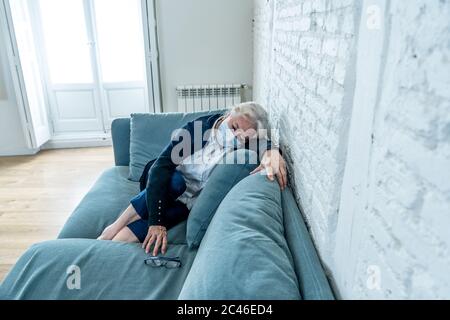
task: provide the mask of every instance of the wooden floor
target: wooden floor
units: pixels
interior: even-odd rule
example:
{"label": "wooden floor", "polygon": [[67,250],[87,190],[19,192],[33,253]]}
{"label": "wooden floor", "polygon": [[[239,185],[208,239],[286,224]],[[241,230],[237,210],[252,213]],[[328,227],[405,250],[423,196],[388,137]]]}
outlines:
{"label": "wooden floor", "polygon": [[0,282],[23,252],[33,243],[56,238],[56,237],[67,218],[104,169],[113,166],[113,157],[112,148],[108,147],[92,148],[45,150],[33,156],[0,157]]}

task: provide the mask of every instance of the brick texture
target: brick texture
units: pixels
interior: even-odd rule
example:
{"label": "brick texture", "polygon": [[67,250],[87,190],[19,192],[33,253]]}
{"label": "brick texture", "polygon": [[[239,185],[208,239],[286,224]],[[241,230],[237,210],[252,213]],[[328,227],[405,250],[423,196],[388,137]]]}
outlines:
{"label": "brick texture", "polygon": [[[365,229],[358,258],[358,268],[354,278],[356,296],[366,298],[398,298],[403,299],[450,298],[450,203],[450,74],[449,70],[450,46],[450,3],[446,1],[432,1],[420,0],[408,5],[400,1],[391,1],[389,39],[379,104],[374,120],[373,143],[370,171],[370,198],[368,202],[368,213],[360,226]],[[367,290],[365,272],[368,265],[379,265],[381,273],[381,290]]]}
{"label": "brick texture", "polygon": [[317,245],[322,253],[322,258],[326,261],[332,252],[332,241],[336,226],[340,187],[345,163],[341,160],[344,154],[350,112],[350,108],[343,103],[345,93],[344,84],[346,76],[346,66],[349,62],[354,39],[354,9],[352,1],[264,1],[255,1],[255,28],[254,50],[255,54],[254,87],[254,99],[268,107],[273,127],[279,130],[279,142],[283,146],[289,165],[290,180],[296,191],[297,199],[306,217]]}
{"label": "brick texture", "polygon": [[[356,271],[347,281],[353,285],[343,298],[450,298],[450,147],[450,40],[450,2],[418,0],[413,2],[390,1],[385,22],[387,39],[385,55],[381,71],[379,101],[374,112],[372,142],[369,170],[367,175],[369,194],[363,219],[359,219],[362,237],[352,240],[357,249],[356,265],[352,266]],[[339,275],[334,262],[339,211],[352,107],[355,55],[361,12],[361,0],[254,0],[254,99],[264,105],[269,112],[272,126],[279,130],[276,138],[284,150],[289,168],[290,182],[324,265],[331,279]],[[368,284],[368,269],[374,265],[380,270],[381,282],[379,290],[372,290]]]}

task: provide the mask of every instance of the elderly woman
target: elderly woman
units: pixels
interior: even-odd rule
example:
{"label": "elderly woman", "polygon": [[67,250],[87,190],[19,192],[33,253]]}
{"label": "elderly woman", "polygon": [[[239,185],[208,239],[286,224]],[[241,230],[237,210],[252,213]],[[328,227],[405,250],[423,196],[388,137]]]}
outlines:
{"label": "elderly woman", "polygon": [[[258,104],[251,102],[246,102],[235,106],[223,114],[204,116],[188,123],[179,131],[178,138],[185,132],[192,138],[188,142],[185,136],[181,140],[173,139],[156,159],[152,161],[147,181],[146,188],[131,200],[130,204],[114,223],[106,227],[98,239],[128,242],[141,242],[144,249],[148,254],[153,244],[153,256],[157,255],[160,248],[164,255],[167,248],[167,229],[186,219],[198,195],[205,185],[210,173],[217,163],[221,161],[226,154],[240,148],[248,148],[257,145],[260,164],[251,174],[264,170],[270,180],[277,178],[280,187],[284,189],[287,182],[285,162],[277,149],[272,147],[267,133],[269,129],[266,111]],[[202,129],[201,145],[196,147],[194,141],[199,138],[194,136],[196,126]],[[266,144],[259,143],[264,139]]]}

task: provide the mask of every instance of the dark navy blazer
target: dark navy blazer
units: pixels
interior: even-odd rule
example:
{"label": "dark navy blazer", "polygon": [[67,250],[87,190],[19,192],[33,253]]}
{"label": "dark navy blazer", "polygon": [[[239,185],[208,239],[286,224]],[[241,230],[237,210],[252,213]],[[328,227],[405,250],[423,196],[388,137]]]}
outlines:
{"label": "dark navy blazer", "polygon": [[[147,207],[149,214],[148,225],[159,225],[166,226],[165,217],[165,213],[171,202],[169,192],[169,188],[172,176],[176,168],[181,163],[174,163],[172,159],[172,150],[180,143],[189,143],[189,141],[183,141],[183,134],[175,135],[157,158],[150,161],[146,167],[149,167],[148,179],[142,178],[147,181],[146,188]],[[190,142],[190,153],[184,154],[180,154],[180,158],[183,159],[191,155],[205,146],[208,140],[205,135],[205,139],[200,139],[201,143],[195,143],[194,134],[194,125],[198,130],[201,126],[201,132],[202,136],[208,130],[212,128],[216,120],[224,114],[217,114],[200,117],[188,123],[181,128],[187,130],[192,138]],[[260,160],[266,150],[271,148],[271,144],[268,140],[264,147],[259,150],[259,143],[257,143],[258,148],[257,151]],[[249,150],[249,143],[247,142],[244,147]],[[147,173],[145,169],[143,176],[145,178]],[[186,149],[180,149],[183,151]]]}

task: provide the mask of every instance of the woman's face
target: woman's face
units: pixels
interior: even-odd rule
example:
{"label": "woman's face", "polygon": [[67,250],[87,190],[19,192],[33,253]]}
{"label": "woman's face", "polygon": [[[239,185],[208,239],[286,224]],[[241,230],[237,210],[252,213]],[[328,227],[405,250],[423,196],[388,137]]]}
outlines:
{"label": "woman's face", "polygon": [[227,122],[229,127],[233,133],[239,140],[244,141],[251,138],[255,135],[256,131],[253,124],[252,123],[248,118],[242,115],[230,115],[223,121]]}

